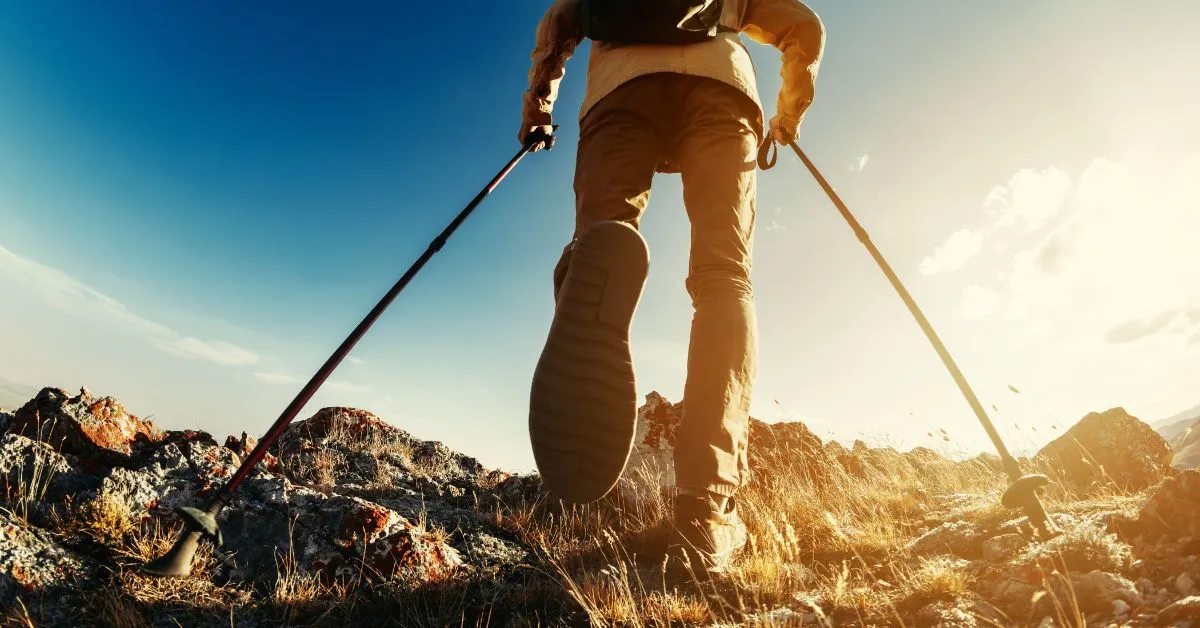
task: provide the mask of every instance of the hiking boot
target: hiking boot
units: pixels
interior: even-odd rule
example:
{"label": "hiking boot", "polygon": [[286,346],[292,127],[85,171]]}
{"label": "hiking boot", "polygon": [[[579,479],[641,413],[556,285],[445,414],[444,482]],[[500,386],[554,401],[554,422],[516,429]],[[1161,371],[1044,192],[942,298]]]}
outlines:
{"label": "hiking boot", "polygon": [[735,556],[747,543],[748,536],[746,527],[739,516],[733,498],[679,493],[675,503],[676,552],[682,552],[696,574],[722,574],[728,572]]}
{"label": "hiking boot", "polygon": [[555,315],[544,348],[534,372],[530,400],[529,429],[535,462],[546,486],[555,496],[567,502],[586,503],[600,499],[617,484],[632,449],[637,410],[637,392],[629,340],[629,328],[647,276],[649,259],[645,240],[635,228],[623,222],[605,221],[585,231],[572,246],[569,261],[557,290]]}

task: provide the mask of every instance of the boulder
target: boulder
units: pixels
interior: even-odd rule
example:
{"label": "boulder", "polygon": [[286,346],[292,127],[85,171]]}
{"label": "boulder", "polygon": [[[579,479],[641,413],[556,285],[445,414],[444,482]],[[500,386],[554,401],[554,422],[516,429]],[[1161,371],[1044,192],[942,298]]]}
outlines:
{"label": "boulder", "polygon": [[516,506],[526,505],[535,503],[548,494],[538,474],[515,474],[501,481],[495,488],[496,495],[505,503]]}
{"label": "boulder", "polygon": [[329,439],[352,438],[368,436],[374,433],[390,434],[399,430],[387,423],[371,412],[359,409],[343,407],[329,407],[321,409],[308,419],[294,422],[289,426],[279,442],[286,449],[286,443],[294,442],[298,439],[313,442]]}
{"label": "boulder", "polygon": [[867,467],[863,459],[839,442],[831,440],[825,443],[824,448],[826,455],[835,460],[845,473],[857,478],[866,478],[868,471]]}
{"label": "boulder", "polygon": [[[630,498],[649,490],[667,489],[675,486],[674,453],[682,420],[683,403],[672,403],[656,391],[646,395],[645,403],[639,408],[632,451],[622,475],[620,486],[622,494]],[[770,424],[751,418],[748,436],[748,464],[752,470],[769,462],[783,463],[816,482],[822,481],[838,464],[837,456],[829,453],[820,439],[801,422],[783,422]]]}
{"label": "boulder", "polygon": [[1049,469],[1055,478],[1059,478],[1076,489],[1085,489],[1112,485],[1124,491],[1140,491],[1155,485],[1171,472],[1172,451],[1166,441],[1147,424],[1130,415],[1122,408],[1115,408],[1104,412],[1088,414],[1060,437],[1049,443],[1036,454],[1033,461],[1038,466]]}
{"label": "boulder", "polygon": [[1133,582],[1119,575],[1097,570],[1081,574],[1071,574],[1071,580],[1072,588],[1082,610],[1089,612],[1101,610],[1111,610],[1113,601],[1118,600],[1133,606],[1142,604],[1142,598]]}
{"label": "boulder", "polygon": [[[1112,612],[1113,601],[1118,600],[1134,606],[1142,604],[1143,600],[1134,583],[1119,575],[1097,570],[1084,573],[1072,573],[1069,577],[1057,571],[1042,570],[1030,565],[996,566],[983,573],[979,584],[980,590],[989,604],[993,604],[1013,621],[1056,614],[1055,600],[1076,600],[1082,613]],[[1037,595],[1051,589],[1055,595]]]}
{"label": "boulder", "polygon": [[829,454],[820,438],[801,422],[781,422],[769,424],[752,418],[750,422],[748,456],[751,469],[763,466],[769,461],[782,462],[814,482],[821,482],[840,465]]}
{"label": "boulder", "polygon": [[987,533],[979,524],[966,520],[946,522],[930,530],[914,540],[908,545],[908,550],[914,554],[926,556],[951,555],[971,559],[979,558],[983,551],[982,546]]}
{"label": "boulder", "polygon": [[1200,538],[1200,470],[1181,471],[1177,476],[1167,479],[1150,497],[1140,511],[1138,518],[1139,529],[1170,535],[1177,539],[1185,537]]}
{"label": "boulder", "polygon": [[1189,596],[1174,602],[1159,611],[1155,617],[1156,625],[1166,626],[1178,621],[1194,620],[1200,617],[1200,596]]}
{"label": "boulder", "polygon": [[[231,435],[226,438],[225,447],[236,453],[239,457],[244,458],[248,456],[254,449],[258,443],[257,439],[253,438],[243,431],[240,438]],[[278,458],[270,453],[266,453],[259,464],[264,466],[268,470],[274,473],[282,473],[282,466]]]}
{"label": "boulder", "polygon": [[640,494],[650,493],[675,486],[674,463],[674,451],[682,416],[682,403],[673,404],[657,392],[646,394],[645,403],[638,410],[632,450],[622,474],[619,489],[626,498],[634,499]]}
{"label": "boulder", "polygon": [[985,561],[1000,563],[1009,561],[1018,555],[1021,549],[1028,545],[1025,537],[1018,533],[1008,533],[989,538],[982,543],[982,556]]}
{"label": "boulder", "polygon": [[163,435],[154,424],[129,413],[120,402],[111,397],[96,398],[84,388],[73,398],[64,389],[44,388],[14,414],[8,431],[47,443],[60,452],[78,456],[86,463],[97,463],[101,465],[129,465],[137,447],[162,440]]}
{"label": "boulder", "polygon": [[447,499],[468,499],[487,483],[488,471],[474,458],[454,452],[440,442],[420,440],[388,424],[370,412],[351,408],[323,408],[309,419],[292,424],[271,449],[292,481],[327,486],[337,491],[362,492],[397,489]]}
{"label": "boulder", "polygon": [[4,509],[0,509],[0,608],[8,608],[17,596],[32,593],[46,593],[60,587],[76,585],[90,578],[94,572],[94,565],[78,557],[57,544],[48,532],[29,525],[13,516]]}
{"label": "boulder", "polygon": [[66,496],[75,495],[94,488],[98,485],[98,479],[93,476],[79,472],[77,462],[71,457],[58,453],[47,445],[16,434],[9,433],[0,438],[0,499],[11,504],[21,504],[20,508],[40,508],[50,502],[57,502]]}
{"label": "boulder", "polygon": [[[225,540],[221,550],[233,553],[230,577],[250,579],[273,575],[280,559],[294,560],[297,570],[333,578],[357,574],[365,569],[367,578],[407,577],[427,581],[443,578],[463,563],[457,551],[429,531],[388,508],[357,497],[324,494],[291,483],[286,477],[272,474],[258,467],[249,475],[218,520]],[[232,449],[191,442],[186,448],[174,443],[158,449],[144,467],[137,469],[116,468],[101,482],[100,495],[119,500],[138,518],[175,519],[177,507],[202,503],[234,473],[241,459]]]}

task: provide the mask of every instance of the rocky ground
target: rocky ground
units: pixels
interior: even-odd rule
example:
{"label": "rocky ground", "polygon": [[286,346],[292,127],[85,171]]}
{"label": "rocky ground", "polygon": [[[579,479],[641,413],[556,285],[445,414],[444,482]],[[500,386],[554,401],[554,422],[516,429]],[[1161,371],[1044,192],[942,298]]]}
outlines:
{"label": "rocky ground", "polygon": [[1090,415],[1022,465],[1053,477],[1045,498],[1064,534],[1049,541],[1034,540],[1024,518],[996,503],[1005,483],[994,456],[954,462],[926,448],[907,452],[822,441],[799,423],[753,424],[751,444],[753,477],[740,506],[753,538],[734,574],[715,582],[662,570],[670,507],[671,454],[681,407],[651,393],[640,413],[637,447],[619,491],[589,507],[566,507],[544,494],[536,476],[515,476],[485,467],[435,441],[421,440],[360,409],[329,408],[293,425],[249,477],[221,517],[222,543],[203,545],[192,578],[166,581],[142,575],[137,566],[169,548],[180,528],[176,507],[199,503],[228,479],[256,443],[246,433],[218,441],[203,431],[164,431],[130,413],[114,398],[47,388],[17,410],[0,413],[0,625],[26,626],[513,625],[853,625],[966,626],[1200,625],[1200,471],[1172,469],[1172,451],[1162,437],[1120,408]]}

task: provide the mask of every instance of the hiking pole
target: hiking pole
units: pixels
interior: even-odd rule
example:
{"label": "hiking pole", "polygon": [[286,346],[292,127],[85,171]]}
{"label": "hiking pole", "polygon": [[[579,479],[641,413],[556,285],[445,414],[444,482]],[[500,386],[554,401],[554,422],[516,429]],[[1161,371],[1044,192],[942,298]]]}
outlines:
{"label": "hiking pole", "polygon": [[[795,142],[791,141],[789,145],[809,170],[879,266],[906,305],[936,351],[997,450],[1004,469],[1011,483],[1000,500],[1007,508],[1021,508],[1044,539],[1060,534],[1057,526],[1048,515],[1037,492],[1049,482],[1048,476],[1040,474],[1023,474],[1017,462],[1010,453],[965,377],[921,310],[873,243],[865,231],[820,172]],[[770,141],[762,146],[759,156],[759,166],[765,170],[774,166],[777,154],[767,159],[767,153],[774,144]]]}
{"label": "hiking pole", "polygon": [[212,495],[202,507],[182,507],[177,511],[185,523],[185,529],[173,547],[167,553],[143,566],[143,571],[155,576],[188,576],[191,572],[192,560],[201,539],[207,537],[219,546],[223,542],[216,518],[221,510],[231,502],[234,492],[326,380],[387,308],[434,254],[438,252],[457,228],[515,167],[521,159],[539,145],[544,145],[547,150],[552,149],[555,139],[553,134],[538,130],[531,134],[521,149],[493,178],[456,217],[341,344],[290,403],[223,487]]}

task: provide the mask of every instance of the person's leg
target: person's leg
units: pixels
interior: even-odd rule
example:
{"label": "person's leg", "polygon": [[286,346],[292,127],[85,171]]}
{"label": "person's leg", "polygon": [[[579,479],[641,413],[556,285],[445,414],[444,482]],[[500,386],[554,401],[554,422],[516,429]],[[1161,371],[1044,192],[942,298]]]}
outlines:
{"label": "person's leg", "polygon": [[535,460],[547,486],[560,499],[586,503],[600,498],[616,484],[631,452],[637,407],[637,394],[628,337],[629,327],[648,272],[648,252],[637,227],[647,202],[662,142],[656,119],[661,117],[656,76],[648,76],[622,86],[598,103],[582,122],[576,164],[576,229],[554,272],[555,316],[535,372],[531,392],[529,426]]}
{"label": "person's leg", "polygon": [[[715,507],[714,521],[726,512],[726,502],[748,479],[747,453],[749,409],[756,370],[757,328],[751,281],[751,258],[756,202],[756,152],[762,123],[752,102],[734,89],[716,81],[696,78],[688,96],[684,125],[676,149],[683,180],[685,203],[691,224],[691,250],[687,288],[694,306],[684,394],[683,415],[675,452],[676,483],[682,495],[705,497]],[[683,518],[697,518],[695,503],[680,509]],[[726,545],[744,542],[744,529],[739,530],[742,540],[727,540]]]}

